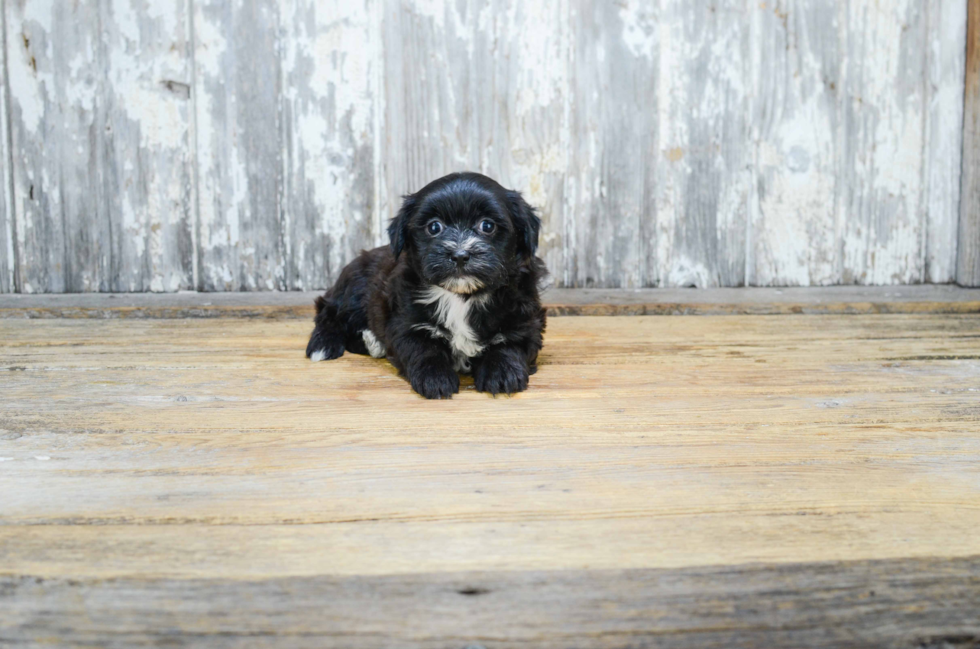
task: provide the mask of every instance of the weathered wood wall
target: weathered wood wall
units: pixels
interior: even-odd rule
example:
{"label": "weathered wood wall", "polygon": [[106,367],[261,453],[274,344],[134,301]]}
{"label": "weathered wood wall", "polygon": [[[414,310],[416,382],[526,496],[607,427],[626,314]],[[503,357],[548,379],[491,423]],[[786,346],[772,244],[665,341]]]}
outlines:
{"label": "weathered wood wall", "polygon": [[346,0],[89,0],[2,0],[4,45],[0,149],[0,291],[38,292],[314,289],[326,286],[357,250],[384,241],[384,226],[403,194],[450,170],[477,169],[525,192],[543,215],[542,252],[559,286],[658,286],[885,284],[953,281],[957,270],[967,0],[623,0]]}

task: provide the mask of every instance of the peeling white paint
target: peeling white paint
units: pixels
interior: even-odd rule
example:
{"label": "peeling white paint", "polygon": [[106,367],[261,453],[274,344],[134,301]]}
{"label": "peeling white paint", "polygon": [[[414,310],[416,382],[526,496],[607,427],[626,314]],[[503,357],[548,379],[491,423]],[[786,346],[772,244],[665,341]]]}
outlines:
{"label": "peeling white paint", "polygon": [[844,109],[844,136],[856,154],[853,176],[847,177],[847,200],[840,205],[844,226],[842,238],[844,281],[875,284],[892,284],[922,281],[925,267],[925,215],[922,188],[925,101],[923,83],[926,70],[925,48],[922,39],[926,25],[921,3],[909,0],[880,4],[871,0],[856,0],[848,5],[846,23],[852,36],[850,51],[843,67],[843,88],[855,98]]}
{"label": "peeling white paint", "polygon": [[628,50],[635,56],[653,60],[657,49],[657,37],[659,29],[659,20],[656,14],[656,4],[639,0],[627,0],[619,4],[619,15],[622,22],[622,40]]}
{"label": "peeling white paint", "polygon": [[[788,6],[777,4],[756,9],[754,19],[758,32],[769,37],[756,50],[757,71],[754,82],[756,89],[754,129],[760,142],[756,154],[758,179],[750,226],[751,238],[747,246],[747,279],[753,285],[818,285],[834,283],[838,275],[836,215],[835,151],[839,125],[834,111],[835,69],[826,70],[827,45],[819,39],[832,40],[834,15],[821,6],[794,7],[791,21]],[[762,122],[765,114],[772,115],[768,124]]]}
{"label": "peeling white paint", "polygon": [[[8,165],[4,165],[7,174],[0,174],[0,233],[2,240],[2,247],[0,247],[0,293],[8,293],[16,291],[15,282],[16,265],[14,233],[13,226],[15,218],[15,213],[13,204],[14,198],[11,191],[8,175],[12,172]],[[10,132],[5,126],[9,124],[7,87],[5,83],[0,83],[0,155],[4,161],[9,161],[11,157],[11,143],[9,139]],[[0,63],[6,64],[6,52],[0,52]]]}
{"label": "peeling white paint", "polygon": [[[8,80],[11,95],[20,107],[20,118],[28,135],[39,137],[38,129],[45,114],[46,103],[41,94],[41,87],[51,87],[53,79],[49,70],[42,66],[38,69],[37,60],[43,62],[51,57],[50,47],[46,47],[44,51],[38,51],[39,44],[45,42],[38,37],[52,33],[52,12],[56,10],[56,4],[52,2],[27,2],[21,8],[12,4],[8,11],[8,30],[13,32],[8,39]],[[22,14],[17,13],[18,8],[22,10]],[[24,38],[30,43],[25,45]]]}
{"label": "peeling white paint", "polygon": [[[370,149],[374,142],[372,50],[364,47],[372,27],[372,9],[368,1],[321,3],[298,0],[285,5],[284,12],[291,26],[285,45],[284,70],[290,83],[284,97],[292,117],[293,128],[290,133],[292,157],[284,162],[287,182],[292,186],[287,198],[292,216],[315,228],[315,238],[290,239],[295,265],[306,277],[315,266],[322,278],[328,268],[335,275],[344,264],[367,243],[357,226],[370,226],[371,216],[360,201],[371,200],[371,195],[355,198],[357,173],[363,171],[357,158],[359,151]],[[319,217],[311,224],[309,212],[315,212]],[[325,239],[330,250],[318,249]],[[304,19],[309,16],[315,18],[311,23]]]}

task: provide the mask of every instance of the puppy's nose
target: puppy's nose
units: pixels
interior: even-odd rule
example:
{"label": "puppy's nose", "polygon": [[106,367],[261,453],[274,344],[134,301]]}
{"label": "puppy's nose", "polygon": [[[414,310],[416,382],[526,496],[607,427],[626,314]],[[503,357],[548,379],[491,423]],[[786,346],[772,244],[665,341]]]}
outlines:
{"label": "puppy's nose", "polygon": [[470,258],[470,254],[468,250],[458,249],[451,254],[451,257],[456,264],[461,266],[467,262]]}

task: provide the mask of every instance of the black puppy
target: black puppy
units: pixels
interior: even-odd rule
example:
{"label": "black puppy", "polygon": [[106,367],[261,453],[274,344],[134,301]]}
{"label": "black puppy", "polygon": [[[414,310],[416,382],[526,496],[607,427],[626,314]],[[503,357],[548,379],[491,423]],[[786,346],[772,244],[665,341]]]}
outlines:
{"label": "black puppy", "polygon": [[546,314],[540,303],[538,287],[547,274],[544,264],[536,255],[540,220],[518,192],[505,189],[488,177],[474,173],[454,173],[433,182],[406,198],[388,229],[390,245],[364,252],[343,269],[335,285],[316,301],[315,327],[305,353],[313,362],[338,358],[346,351],[378,357],[386,356],[418,393],[427,398],[449,398],[460,389],[458,372],[472,373],[477,391],[511,394],[525,390],[543,342]]}

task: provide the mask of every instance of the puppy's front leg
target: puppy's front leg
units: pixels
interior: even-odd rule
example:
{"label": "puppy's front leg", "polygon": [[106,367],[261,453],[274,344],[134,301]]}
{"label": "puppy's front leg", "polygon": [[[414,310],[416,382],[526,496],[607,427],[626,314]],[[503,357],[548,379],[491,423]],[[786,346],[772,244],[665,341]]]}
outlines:
{"label": "puppy's front leg", "polygon": [[526,390],[528,386],[529,374],[529,367],[526,353],[521,347],[508,345],[498,345],[490,348],[476,361],[473,373],[475,386],[478,391],[494,394],[512,394]]}
{"label": "puppy's front leg", "polygon": [[445,341],[432,338],[423,332],[413,331],[392,339],[392,349],[389,357],[408,380],[415,391],[427,399],[447,399],[459,392],[459,376],[454,368],[452,353]]}

